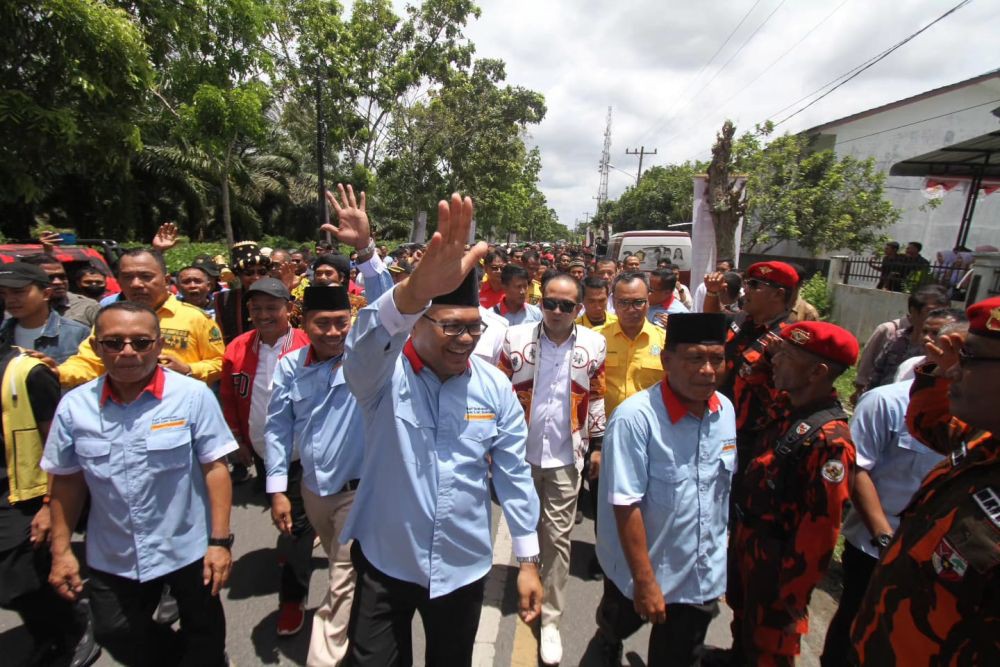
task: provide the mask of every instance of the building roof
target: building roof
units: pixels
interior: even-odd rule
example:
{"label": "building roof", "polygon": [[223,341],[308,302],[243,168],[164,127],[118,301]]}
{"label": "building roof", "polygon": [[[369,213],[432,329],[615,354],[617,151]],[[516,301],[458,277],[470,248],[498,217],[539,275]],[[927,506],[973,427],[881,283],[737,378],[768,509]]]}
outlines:
{"label": "building roof", "polygon": [[1000,162],[994,158],[1000,154],[1000,131],[995,131],[895,163],[890,170],[890,176],[941,176],[970,177],[976,175],[989,178],[1000,178]]}
{"label": "building roof", "polygon": [[954,91],[992,79],[1000,79],[1000,67],[972,78],[920,93],[916,95],[847,116],[804,130],[802,134],[809,134],[820,133],[829,128],[881,113],[916,102]]}

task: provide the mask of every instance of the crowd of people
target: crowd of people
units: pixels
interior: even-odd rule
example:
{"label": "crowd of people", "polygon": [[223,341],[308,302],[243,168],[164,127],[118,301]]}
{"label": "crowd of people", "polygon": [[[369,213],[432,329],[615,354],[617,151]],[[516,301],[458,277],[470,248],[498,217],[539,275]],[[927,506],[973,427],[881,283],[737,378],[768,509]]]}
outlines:
{"label": "crowd of people", "polygon": [[[827,633],[822,665],[1000,664],[996,634],[1000,617],[1000,445],[995,404],[1000,387],[1000,297],[956,311],[943,287],[925,287],[910,295],[907,315],[879,326],[862,350],[852,333],[821,319],[800,294],[802,267],[766,260],[740,270],[729,260],[685,285],[679,268],[665,260],[652,272],[566,244],[467,244],[474,205],[457,195],[439,204],[437,230],[428,244],[404,244],[391,253],[372,236],[363,194],[342,186],[328,197],[337,221],[322,228],[348,248],[272,249],[239,242],[229,258],[204,256],[170,275],[162,255],[176,243],[178,229],[166,223],[148,247],[124,251],[111,278],[88,270],[70,282],[58,260],[43,252],[0,267],[3,464],[0,468],[0,606],[17,611],[35,643],[31,664],[91,665],[103,649],[124,665],[227,665],[225,610],[219,595],[233,569],[232,485],[253,481],[269,499],[281,566],[276,635],[302,632],[314,547],[329,557],[328,587],[312,621],[306,665],[411,665],[411,619],[422,616],[427,665],[470,665],[492,556],[491,511],[498,504],[512,537],[520,620],[539,626],[539,660],[559,665],[573,529],[581,520],[581,496],[594,505],[597,552],[589,573],[604,582],[586,655],[596,664],[620,666],[624,640],[650,622],[647,665],[792,665],[809,628],[808,606],[843,534],[844,593]],[[731,648],[705,647],[707,629],[724,601],[733,611]],[[846,412],[834,384],[860,358],[853,417]],[[72,547],[75,533],[85,534],[84,564]]]}

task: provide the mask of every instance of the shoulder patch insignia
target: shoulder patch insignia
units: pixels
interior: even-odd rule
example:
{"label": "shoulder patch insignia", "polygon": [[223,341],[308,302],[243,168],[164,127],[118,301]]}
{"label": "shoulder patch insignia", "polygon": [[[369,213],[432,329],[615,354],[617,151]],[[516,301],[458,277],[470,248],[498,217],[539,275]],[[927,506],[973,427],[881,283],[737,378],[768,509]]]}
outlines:
{"label": "shoulder patch insignia", "polygon": [[827,481],[835,484],[841,482],[845,476],[845,470],[842,462],[838,460],[832,459],[823,464],[821,472],[822,477]]}
{"label": "shoulder patch insignia", "polygon": [[796,427],[795,431],[796,435],[800,436],[804,435],[809,431],[810,427],[807,422],[802,422]]}
{"label": "shoulder patch insignia", "polygon": [[946,538],[942,539],[935,548],[931,558],[932,563],[937,574],[943,579],[947,581],[960,581],[963,577],[968,568],[968,562],[954,547]]}
{"label": "shoulder patch insignia", "polygon": [[985,513],[995,527],[1000,528],[1000,497],[990,486],[973,493],[973,499]]}

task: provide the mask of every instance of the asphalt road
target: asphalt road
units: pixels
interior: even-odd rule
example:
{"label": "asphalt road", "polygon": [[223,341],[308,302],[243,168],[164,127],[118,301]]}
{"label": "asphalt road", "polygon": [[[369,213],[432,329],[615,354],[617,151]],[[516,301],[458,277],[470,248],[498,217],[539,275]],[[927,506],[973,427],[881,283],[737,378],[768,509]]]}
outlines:
{"label": "asphalt road", "polygon": [[[232,524],[237,540],[234,549],[235,562],[230,583],[223,596],[227,620],[227,646],[231,658],[240,667],[255,665],[305,665],[312,611],[322,599],[326,584],[326,560],[321,548],[314,552],[315,571],[311,580],[305,628],[298,636],[279,639],[275,633],[277,611],[278,569],[274,552],[276,532],[271,523],[263,493],[254,493],[252,482],[235,488]],[[534,667],[537,663],[537,627],[529,628],[518,620],[514,567],[505,525],[498,525],[499,511],[494,507],[494,524],[498,551],[489,579],[476,650],[476,667]],[[602,583],[587,578],[587,567],[593,552],[593,523],[589,517],[573,532],[572,557],[566,609],[560,626],[564,649],[563,666],[593,664],[584,655],[595,630],[594,613],[602,592]],[[804,642],[799,664],[808,667],[817,665],[827,624],[835,608],[839,575],[837,566],[813,596],[811,607],[811,631]],[[15,613],[0,610],[0,665],[21,665],[30,651],[29,640]],[[632,667],[645,665],[648,625],[625,643],[625,663]],[[710,645],[729,646],[729,609],[722,603],[720,615],[712,622],[707,640]],[[423,665],[423,635],[418,616],[414,622],[414,664]],[[103,667],[118,664],[105,655],[96,664]]]}

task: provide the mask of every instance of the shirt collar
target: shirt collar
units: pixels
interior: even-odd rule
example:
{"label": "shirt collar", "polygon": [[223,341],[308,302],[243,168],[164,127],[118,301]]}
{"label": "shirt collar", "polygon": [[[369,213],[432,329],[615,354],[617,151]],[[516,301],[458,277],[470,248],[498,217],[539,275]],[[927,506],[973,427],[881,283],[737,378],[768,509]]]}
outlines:
{"label": "shirt collar", "polygon": [[52,309],[40,335],[43,337],[53,338],[58,336],[60,331],[60,326],[61,316],[53,309]]}
{"label": "shirt collar", "polygon": [[[137,399],[144,393],[150,393],[156,400],[162,400],[163,398],[165,379],[165,373],[162,367],[158,364],[149,382],[140,392]],[[123,405],[116,395],[109,376],[105,374],[99,404],[102,408],[109,398],[120,405]]]}
{"label": "shirt collar", "polygon": [[[426,364],[420,357],[416,350],[411,337],[410,337],[407,341],[403,349],[403,354],[409,361],[415,373],[420,373],[425,368]],[[467,363],[467,368],[471,368],[471,356]]]}
{"label": "shirt collar", "polygon": [[[676,424],[682,419],[690,413],[670,386],[667,376],[661,382],[661,395],[669,418],[672,424]],[[707,408],[710,413],[715,413],[720,409],[721,403],[716,393],[713,393],[707,402]]]}
{"label": "shirt collar", "polygon": [[168,294],[167,298],[161,306],[157,310],[157,312],[164,310],[172,314],[176,313],[181,303],[174,294]]}

